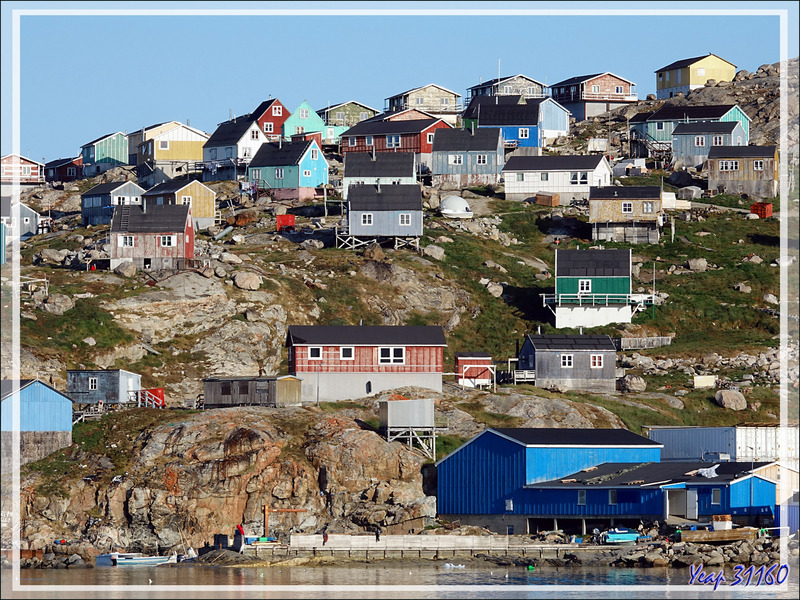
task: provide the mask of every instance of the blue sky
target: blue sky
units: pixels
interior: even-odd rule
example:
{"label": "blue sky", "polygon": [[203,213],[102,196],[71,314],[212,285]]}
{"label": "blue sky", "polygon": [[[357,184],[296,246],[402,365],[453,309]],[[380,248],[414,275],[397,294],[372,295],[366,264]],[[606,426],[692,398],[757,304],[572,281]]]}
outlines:
{"label": "blue sky", "polygon": [[[640,98],[655,91],[655,70],[673,61],[712,52],[748,71],[780,60],[779,16],[733,15],[721,11],[789,9],[788,58],[798,56],[798,2],[344,2],[335,4],[323,2],[2,2],[2,155],[12,151],[11,9],[272,9],[441,10],[454,12],[438,15],[243,15],[171,16],[26,15],[20,18],[20,153],[40,161],[76,155],[81,145],[106,133],[132,131],[157,122],[178,120],[211,133],[230,114],[248,113],[271,94],[293,110],[305,99],[314,108],[353,99],[381,110],[388,96],[431,82],[465,95],[468,87],[498,75],[506,76],[521,73],[548,84],[577,75],[610,71],[635,82]],[[686,11],[705,9],[717,14],[585,15],[580,10],[641,10]],[[573,10],[576,14],[458,15],[456,10]]]}

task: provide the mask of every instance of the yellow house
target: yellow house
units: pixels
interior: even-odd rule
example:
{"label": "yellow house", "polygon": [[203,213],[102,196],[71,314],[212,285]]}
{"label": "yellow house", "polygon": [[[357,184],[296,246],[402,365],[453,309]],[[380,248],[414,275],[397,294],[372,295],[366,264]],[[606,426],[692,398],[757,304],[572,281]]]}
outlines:
{"label": "yellow house", "polygon": [[215,201],[216,193],[199,181],[195,180],[190,181],[184,180],[170,180],[155,186],[142,194],[142,202],[152,205],[181,204],[190,206],[195,231],[203,230],[213,225],[218,218]]}
{"label": "yellow house", "polygon": [[720,81],[732,81],[736,71],[737,66],[713,54],[709,53],[708,55],[676,61],[656,71],[657,79],[657,99],[668,99],[680,92],[686,94],[691,90],[703,87],[709,79]]}
{"label": "yellow house", "polygon": [[151,186],[175,177],[186,175],[195,171],[195,163],[203,161],[203,146],[211,137],[204,132],[176,121],[172,121],[147,127],[130,135],[130,145],[131,151],[130,162],[137,165],[137,175],[141,186]]}

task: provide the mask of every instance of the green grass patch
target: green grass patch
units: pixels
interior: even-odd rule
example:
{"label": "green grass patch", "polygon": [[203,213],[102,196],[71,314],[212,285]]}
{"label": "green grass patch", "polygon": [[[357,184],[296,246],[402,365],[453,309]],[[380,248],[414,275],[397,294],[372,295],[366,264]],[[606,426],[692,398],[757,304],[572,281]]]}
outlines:
{"label": "green grass patch", "polygon": [[436,435],[436,459],[439,460],[450,454],[464,444],[468,439],[457,436],[449,435]]}
{"label": "green grass patch", "polygon": [[480,403],[476,402],[463,402],[458,404],[458,408],[470,414],[478,422],[490,427],[519,427],[524,422],[524,418],[486,411]]}

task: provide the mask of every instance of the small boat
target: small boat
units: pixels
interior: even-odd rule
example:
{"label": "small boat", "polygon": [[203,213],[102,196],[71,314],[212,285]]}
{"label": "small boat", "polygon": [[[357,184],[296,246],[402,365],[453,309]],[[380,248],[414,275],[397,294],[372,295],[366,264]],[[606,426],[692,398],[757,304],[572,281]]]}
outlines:
{"label": "small boat", "polygon": [[606,544],[635,544],[641,536],[638,532],[622,528],[612,530],[602,533],[603,542]]}
{"label": "small boat", "polygon": [[167,556],[145,556],[140,553],[132,553],[112,552],[112,553],[97,555],[96,560],[96,566],[155,566],[163,564],[173,564],[178,562],[178,558],[177,553]]}

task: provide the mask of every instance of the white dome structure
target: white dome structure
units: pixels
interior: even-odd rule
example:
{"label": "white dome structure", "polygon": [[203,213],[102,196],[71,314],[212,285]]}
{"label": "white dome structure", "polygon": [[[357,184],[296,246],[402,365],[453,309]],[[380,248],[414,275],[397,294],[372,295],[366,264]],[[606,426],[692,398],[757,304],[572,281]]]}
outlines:
{"label": "white dome structure", "polygon": [[465,199],[455,195],[450,195],[442,200],[439,206],[439,211],[443,216],[451,218],[472,218],[473,214],[468,203]]}

